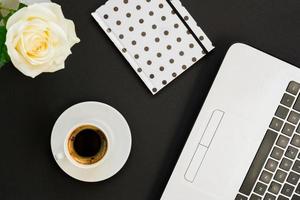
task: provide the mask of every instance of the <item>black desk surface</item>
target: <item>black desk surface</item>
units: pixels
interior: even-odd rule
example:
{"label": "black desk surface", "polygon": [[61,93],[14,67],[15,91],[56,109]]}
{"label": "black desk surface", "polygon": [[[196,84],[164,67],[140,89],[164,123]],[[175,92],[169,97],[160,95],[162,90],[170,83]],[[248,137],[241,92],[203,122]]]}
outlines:
{"label": "black desk surface", "polygon": [[[36,199],[51,200],[69,199],[80,200],[97,200],[101,199],[110,200],[154,200],[159,199],[192,127],[226,52],[230,45],[238,41],[249,44],[300,67],[300,0],[287,0],[283,1],[261,0],[244,1],[238,0],[182,0],[183,3],[215,44],[216,48],[211,54],[203,59],[155,96],[151,94],[105,34],[89,14],[107,0],[72,1],[68,0],[55,0],[62,5],[66,17],[74,20],[81,43],[73,47],[73,54],[67,61],[67,68],[54,74],[45,74],[33,79],[25,77],[10,64],[0,70],[0,200],[32,200]],[[126,118],[131,128],[133,141],[131,155],[126,165],[117,175],[105,181],[91,184],[80,182],[71,178],[60,169],[52,157],[50,146],[50,136],[52,128],[58,116],[66,109],[73,104],[88,100],[94,100],[106,103],[118,109]]]}

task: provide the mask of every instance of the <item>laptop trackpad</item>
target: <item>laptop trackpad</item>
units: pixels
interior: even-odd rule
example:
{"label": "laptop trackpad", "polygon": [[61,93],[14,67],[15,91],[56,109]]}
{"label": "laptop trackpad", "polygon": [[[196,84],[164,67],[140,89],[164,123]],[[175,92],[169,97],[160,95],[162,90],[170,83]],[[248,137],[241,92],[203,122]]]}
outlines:
{"label": "laptop trackpad", "polygon": [[215,110],[212,114],[204,132],[200,140],[196,150],[190,162],[185,174],[185,179],[190,182],[194,182],[196,176],[198,171],[199,170],[207,152],[213,139],[222,120],[224,115],[224,112],[220,110]]}

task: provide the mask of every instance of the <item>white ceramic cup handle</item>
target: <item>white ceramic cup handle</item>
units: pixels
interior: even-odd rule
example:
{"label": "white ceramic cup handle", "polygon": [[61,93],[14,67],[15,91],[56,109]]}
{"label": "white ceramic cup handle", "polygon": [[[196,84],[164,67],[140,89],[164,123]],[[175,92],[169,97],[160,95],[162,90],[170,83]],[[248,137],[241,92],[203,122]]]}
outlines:
{"label": "white ceramic cup handle", "polygon": [[65,158],[65,157],[64,153],[59,153],[55,155],[56,160],[61,160]]}

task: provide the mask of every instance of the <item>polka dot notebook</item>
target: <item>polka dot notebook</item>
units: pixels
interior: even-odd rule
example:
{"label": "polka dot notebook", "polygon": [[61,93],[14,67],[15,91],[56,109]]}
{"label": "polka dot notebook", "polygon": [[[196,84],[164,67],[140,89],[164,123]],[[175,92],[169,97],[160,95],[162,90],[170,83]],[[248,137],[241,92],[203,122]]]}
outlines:
{"label": "polka dot notebook", "polygon": [[92,15],[128,61],[153,94],[155,94],[199,60],[214,48],[210,40],[183,6],[179,0],[108,0],[106,4],[97,9]]}

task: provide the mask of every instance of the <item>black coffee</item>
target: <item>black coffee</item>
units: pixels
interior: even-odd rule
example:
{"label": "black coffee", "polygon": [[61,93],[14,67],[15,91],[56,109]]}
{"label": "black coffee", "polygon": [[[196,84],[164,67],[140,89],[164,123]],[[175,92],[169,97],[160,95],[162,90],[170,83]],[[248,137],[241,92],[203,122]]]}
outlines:
{"label": "black coffee", "polygon": [[81,130],[75,137],[74,144],[74,149],[79,156],[86,157],[90,157],[94,156],[99,152],[102,147],[102,139],[98,131],[91,129],[83,129],[85,130]]}
{"label": "black coffee", "polygon": [[83,125],[79,127],[78,127],[72,131],[69,138],[68,139],[68,153],[69,151],[71,157],[77,162],[81,164],[88,165],[93,164],[99,161],[106,155],[108,147],[108,141],[104,133],[98,128],[92,125]]}

